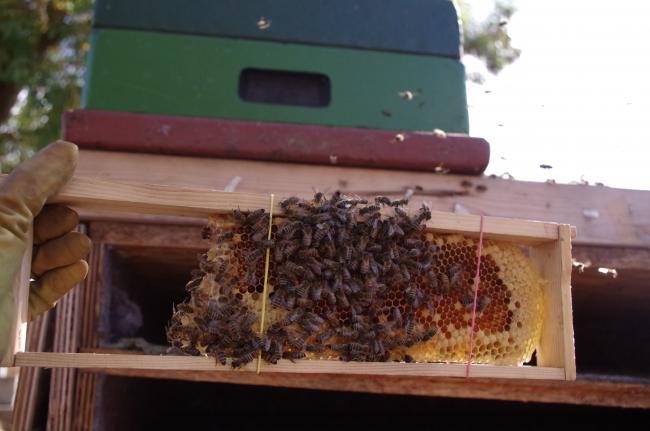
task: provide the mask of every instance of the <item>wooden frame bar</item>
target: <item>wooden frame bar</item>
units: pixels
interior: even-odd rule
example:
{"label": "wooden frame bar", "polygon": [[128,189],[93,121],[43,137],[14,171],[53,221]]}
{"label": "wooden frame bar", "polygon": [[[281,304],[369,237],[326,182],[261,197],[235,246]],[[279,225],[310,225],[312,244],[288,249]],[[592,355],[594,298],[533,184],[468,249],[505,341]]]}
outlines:
{"label": "wooden frame bar", "polygon": [[[549,283],[545,291],[545,316],[543,333],[538,350],[538,367],[527,367],[473,365],[470,372],[473,377],[576,380],[570,290],[571,252],[572,227],[562,224],[484,217],[484,238],[513,241],[531,246],[533,260]],[[75,178],[51,201],[70,205],[77,208],[118,210],[143,214],[167,214],[181,216],[205,217],[217,213],[228,213],[234,209],[249,210],[269,207],[271,197],[263,195],[232,193],[209,190],[106,182],[100,180]],[[77,353],[51,353],[16,352],[14,364],[18,366],[65,367],[101,369],[105,368],[226,371],[226,367],[218,366],[213,359],[196,357]],[[335,361],[282,361],[277,365],[263,366],[264,372],[358,374],[462,377],[465,373],[465,364],[345,363]],[[426,227],[435,231],[468,235],[478,235],[480,216],[434,213]],[[28,285],[23,278],[18,285],[23,296],[28,293]],[[23,273],[29,274],[29,260],[24,260]],[[252,363],[242,369],[250,372],[257,365]],[[273,209],[281,215],[281,206]]]}
{"label": "wooden frame bar", "polygon": [[436,172],[443,168],[455,173],[477,175],[484,171],[489,162],[490,146],[485,139],[459,134],[442,135],[431,132],[410,132],[402,130],[390,130],[293,124],[147,114],[85,109],[67,111],[63,116],[63,138],[86,149],[207,157],[318,164],[322,165],[353,166]]}
{"label": "wooden frame bar", "polygon": [[[256,372],[256,361],[251,362],[235,371],[228,365],[224,366],[216,363],[213,358],[189,356],[165,356],[130,354],[90,353],[59,353],[21,352],[16,354],[15,366],[30,367],[39,366],[51,368],[67,367],[97,369],[101,368],[122,369],[183,370],[227,372]],[[385,375],[438,376],[465,377],[466,364],[456,363],[440,363],[348,362],[321,360],[298,360],[294,362],[287,360],[280,360],[276,365],[262,364],[262,373],[282,373],[321,374],[325,373],[342,374]],[[562,368],[523,366],[522,367],[485,365],[474,364],[471,368],[471,376],[479,378],[520,378],[554,380],[563,380],[566,374]]]}

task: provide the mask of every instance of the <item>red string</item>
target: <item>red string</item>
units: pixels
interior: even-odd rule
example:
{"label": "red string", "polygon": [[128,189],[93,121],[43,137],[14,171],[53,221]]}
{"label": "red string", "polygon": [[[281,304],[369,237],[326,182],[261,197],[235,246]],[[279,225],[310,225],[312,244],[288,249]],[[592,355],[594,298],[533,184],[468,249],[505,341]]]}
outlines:
{"label": "red string", "polygon": [[480,230],[478,247],[477,252],[477,261],[476,272],[474,280],[474,294],[472,312],[472,316],[470,332],[470,344],[465,376],[467,379],[469,376],[472,356],[474,337],[474,333],[476,313],[478,290],[480,279],[480,273],[481,259],[483,244],[483,228],[484,220],[483,215],[480,215]]}

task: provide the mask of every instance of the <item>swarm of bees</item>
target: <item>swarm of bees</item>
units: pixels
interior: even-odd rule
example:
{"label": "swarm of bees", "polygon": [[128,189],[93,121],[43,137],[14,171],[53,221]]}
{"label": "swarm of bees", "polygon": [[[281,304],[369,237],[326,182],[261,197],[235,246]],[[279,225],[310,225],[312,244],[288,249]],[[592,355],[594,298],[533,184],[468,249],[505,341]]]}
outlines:
{"label": "swarm of bees", "polygon": [[[319,192],[310,201],[292,197],[281,202],[283,214],[273,220],[272,239],[268,241],[269,215],[262,209],[246,213],[236,210],[229,218],[214,218],[201,234],[214,242],[213,248],[199,257],[199,267],[186,287],[191,297],[175,308],[167,333],[173,351],[181,354],[213,356],[219,363],[239,367],[261,356],[266,362],[275,363],[281,359],[321,358],[348,361],[454,361],[467,354],[468,322],[474,300],[473,273],[476,269],[476,244],[471,240],[456,236],[434,235],[426,230],[424,223],[432,217],[426,205],[413,212],[405,211],[406,200],[393,200],[382,196],[369,200],[349,197],[337,192],[328,198]],[[522,361],[532,353],[539,330],[537,323],[522,325],[523,310],[540,311],[541,291],[513,301],[511,289],[497,275],[501,269],[488,253],[482,265],[482,280],[486,286],[480,290],[477,299],[477,330],[486,336],[477,340],[476,362]],[[266,249],[270,250],[269,302],[264,334],[259,333],[264,258]],[[525,340],[503,341],[496,334],[507,333],[512,329],[525,332]],[[516,255],[516,247],[499,246],[497,256],[504,250]],[[528,278],[540,283],[526,266]]]}

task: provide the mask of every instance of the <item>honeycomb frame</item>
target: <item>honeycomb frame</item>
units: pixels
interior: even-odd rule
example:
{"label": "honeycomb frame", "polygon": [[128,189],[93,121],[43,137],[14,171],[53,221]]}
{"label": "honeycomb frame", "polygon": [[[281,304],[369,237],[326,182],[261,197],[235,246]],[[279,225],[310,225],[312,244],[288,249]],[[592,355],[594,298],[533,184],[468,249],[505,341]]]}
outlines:
{"label": "honeycomb frame", "polygon": [[[481,326],[481,313],[477,314],[476,340],[473,363],[519,365],[527,359],[535,347],[541,345],[538,339],[542,331],[541,319],[528,329],[534,334],[526,339],[528,343],[523,349],[514,347],[510,331],[517,327],[521,328],[521,322],[513,321],[513,314],[521,307],[528,307],[514,300],[503,310],[500,331]],[[455,321],[436,320],[438,332],[430,338],[445,338],[457,347],[441,346],[439,342],[436,349],[429,348],[423,349],[421,343],[405,347],[398,352],[393,350],[390,356],[382,360],[429,362],[466,362],[469,331],[466,327],[468,313],[464,312],[460,322],[457,317]],[[490,240],[488,235],[484,249],[484,267],[489,273],[490,263],[489,255],[507,255],[517,263],[525,262],[526,258],[515,245],[509,244],[504,248],[504,244],[497,241]],[[427,231],[426,235],[440,247],[462,248],[467,253],[475,252],[476,247],[475,240],[457,235],[438,235]],[[249,286],[240,292],[244,304],[252,310],[259,309],[258,304],[261,288],[260,273],[257,272],[257,283],[253,289]],[[325,351],[311,352],[294,356],[283,356],[289,359],[298,359],[306,356],[313,359],[330,359],[342,356],[330,348]],[[285,318],[287,314],[284,310],[269,308],[266,328]],[[538,275],[534,274],[535,270],[529,262],[524,270],[539,290],[549,290]],[[547,295],[539,293],[533,301],[532,307],[537,309],[539,315],[545,318],[549,310],[542,310],[542,302],[548,302]],[[222,216],[211,220],[213,233],[220,236],[227,232],[223,228],[228,225]],[[213,281],[203,279],[195,288],[212,295],[219,286],[215,286]],[[518,274],[508,272],[508,264],[499,269],[502,278],[517,280]],[[213,247],[207,255],[209,261],[218,259],[219,247]],[[235,234],[235,244],[248,241],[241,239],[245,234],[241,233]],[[419,324],[426,324],[427,319],[431,320],[431,316],[426,317],[418,316]],[[458,311],[458,299],[455,298],[450,305]],[[272,289],[277,282],[272,273],[270,280]],[[470,268],[464,271],[463,277],[472,272]],[[484,343],[482,335],[486,336],[491,340]],[[210,354],[210,352],[199,350],[198,354]],[[487,309],[495,305],[488,302]],[[304,345],[308,340],[300,340]],[[492,353],[485,355],[486,349]],[[277,225],[281,219],[274,220]]]}

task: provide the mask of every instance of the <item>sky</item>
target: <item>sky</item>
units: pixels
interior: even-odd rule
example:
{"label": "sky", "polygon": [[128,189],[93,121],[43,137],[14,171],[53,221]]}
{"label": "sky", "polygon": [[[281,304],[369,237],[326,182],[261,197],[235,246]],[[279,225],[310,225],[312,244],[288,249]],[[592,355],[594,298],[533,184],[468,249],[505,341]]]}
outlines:
{"label": "sky", "polygon": [[[491,144],[491,159],[486,174],[509,175],[518,180],[541,181],[552,179],[559,183],[582,182],[601,183],[609,187],[650,190],[650,37],[650,2],[639,0],[604,1],[600,0],[514,0],[517,11],[507,26],[514,46],[522,50],[521,57],[496,76],[489,74],[481,63],[471,58],[463,58],[468,72],[480,70],[487,79],[482,85],[467,82],[471,135],[486,138]],[[479,19],[490,10],[490,0],[471,0],[472,12]],[[553,169],[541,169],[540,164],[550,165]]]}

